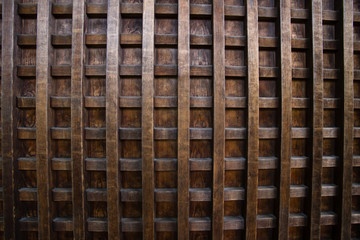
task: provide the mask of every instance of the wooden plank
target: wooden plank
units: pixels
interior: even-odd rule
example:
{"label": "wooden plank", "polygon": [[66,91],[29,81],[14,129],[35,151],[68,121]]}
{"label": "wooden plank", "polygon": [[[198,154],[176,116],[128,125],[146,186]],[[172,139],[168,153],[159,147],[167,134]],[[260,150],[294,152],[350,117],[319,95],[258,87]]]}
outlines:
{"label": "wooden plank", "polygon": [[39,239],[51,239],[51,228],[50,203],[49,187],[50,182],[49,169],[49,114],[49,98],[48,93],[50,73],[50,61],[49,56],[50,44],[50,17],[51,1],[38,0],[37,17],[36,64],[36,143],[36,163],[38,203],[38,231]]}
{"label": "wooden plank", "polygon": [[323,75],[323,43],[322,20],[322,0],[314,0],[312,3],[312,53],[313,75],[312,96],[313,100],[312,113],[312,125],[313,123],[312,134],[313,145],[312,152],[311,193],[310,216],[310,224],[309,239],[320,239],[320,229],[321,207],[321,185],[322,165],[323,143]]}
{"label": "wooden plank", "polygon": [[247,160],[247,174],[246,217],[245,222],[246,230],[246,239],[251,240],[255,240],[257,237],[257,205],[258,169],[259,145],[259,52],[258,29],[258,0],[247,0],[247,12],[246,16],[247,26],[247,37],[248,39],[247,44],[248,84],[248,129]]}
{"label": "wooden plank", "polygon": [[214,31],[213,38],[213,52],[214,56],[213,71],[214,76],[213,77],[214,81],[213,85],[216,90],[214,93],[214,112],[213,159],[213,177],[212,206],[212,235],[213,239],[223,240],[224,218],[224,199],[225,165],[225,45],[224,1],[220,0],[213,0],[213,27]]}
{"label": "wooden plank", "polygon": [[143,3],[143,19],[143,23],[142,52],[142,132],[142,186],[143,190],[142,209],[143,233],[143,240],[155,239],[154,212],[154,146],[154,129],[153,131],[154,123],[153,117],[154,111],[154,99],[153,101],[154,93],[154,12],[155,0],[150,0]]}
{"label": "wooden plank", "polygon": [[178,17],[179,24],[178,25],[178,164],[178,200],[178,222],[177,226],[178,238],[180,240],[188,240],[190,235],[189,228],[189,196],[190,176],[189,167],[190,145],[189,127],[190,125],[190,48],[190,6],[189,0],[179,0],[178,9],[179,14]]}
{"label": "wooden plank", "polygon": [[292,72],[291,63],[292,59],[291,54],[291,0],[280,0],[280,36],[281,42],[280,46],[281,56],[281,62],[286,64],[281,64],[281,147],[280,156],[281,160],[280,171],[280,185],[279,208],[279,214],[278,237],[280,239],[289,239],[289,221],[290,199],[290,174],[291,170],[290,166],[291,158],[291,137],[292,115]]}
{"label": "wooden plank", "polygon": [[15,218],[14,205],[15,201],[14,196],[14,147],[13,143],[14,133],[14,120],[13,122],[14,114],[14,70],[13,72],[14,64],[14,41],[15,1],[11,0],[7,0],[2,2],[2,30],[5,34],[2,38],[2,59],[6,59],[6,61],[2,61],[1,82],[1,112],[2,134],[1,144],[2,146],[2,173],[3,195],[3,223],[4,239],[15,239]]}
{"label": "wooden plank", "polygon": [[118,65],[119,61],[119,27],[120,23],[119,19],[120,13],[120,2],[117,0],[110,0],[108,3],[107,26],[107,52],[106,75],[106,149],[107,167],[107,200],[108,222],[108,235],[109,239],[120,239],[120,220],[119,169],[119,130],[118,132],[119,124],[119,69]]}
{"label": "wooden plank", "polygon": [[353,179],[352,176],[353,172],[352,167],[353,162],[354,130],[353,132],[354,122],[354,66],[354,61],[353,30],[353,0],[342,0],[343,38],[342,46],[343,56],[343,107],[343,118],[342,145],[342,170],[341,187],[342,191],[341,195],[341,219],[340,217],[341,224],[340,233],[341,239],[351,239],[351,224],[352,204],[352,183]]}
{"label": "wooden plank", "polygon": [[72,39],[72,54],[71,77],[71,140],[72,176],[72,186],[73,194],[72,192],[73,215],[73,235],[74,239],[85,239],[86,234],[85,231],[86,230],[85,225],[86,224],[85,213],[84,172],[84,130],[83,107],[83,92],[82,92],[84,81],[84,65],[83,61],[84,55],[84,29],[85,3],[81,0],[74,0],[73,4]]}

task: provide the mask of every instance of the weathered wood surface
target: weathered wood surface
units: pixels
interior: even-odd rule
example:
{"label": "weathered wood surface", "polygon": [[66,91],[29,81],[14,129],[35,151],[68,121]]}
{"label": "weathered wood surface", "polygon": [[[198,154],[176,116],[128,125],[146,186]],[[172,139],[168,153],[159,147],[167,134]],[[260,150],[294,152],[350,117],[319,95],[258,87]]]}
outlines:
{"label": "weathered wood surface", "polygon": [[1,125],[0,238],[9,239],[315,239],[360,239],[360,2],[355,0],[214,0],[85,0],[2,0],[1,69]]}

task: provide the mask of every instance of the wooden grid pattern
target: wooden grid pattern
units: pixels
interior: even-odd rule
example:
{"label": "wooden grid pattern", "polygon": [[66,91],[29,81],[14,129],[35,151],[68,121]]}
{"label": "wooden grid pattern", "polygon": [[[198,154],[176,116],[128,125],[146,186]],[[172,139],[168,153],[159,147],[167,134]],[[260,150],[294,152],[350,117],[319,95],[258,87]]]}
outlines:
{"label": "wooden grid pattern", "polygon": [[360,239],[360,0],[75,0],[2,0],[1,5],[1,99],[0,238],[9,239],[226,239]]}

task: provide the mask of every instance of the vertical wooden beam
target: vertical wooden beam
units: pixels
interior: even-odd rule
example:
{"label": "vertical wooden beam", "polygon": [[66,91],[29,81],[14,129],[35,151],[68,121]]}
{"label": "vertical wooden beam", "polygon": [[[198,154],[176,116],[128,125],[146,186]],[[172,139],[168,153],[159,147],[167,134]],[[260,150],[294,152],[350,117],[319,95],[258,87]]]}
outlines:
{"label": "vertical wooden beam", "polygon": [[119,138],[118,134],[119,130],[119,55],[119,28],[120,6],[119,0],[109,0],[108,3],[107,28],[107,35],[106,80],[106,137],[107,177],[107,199],[108,221],[108,235],[109,239],[120,239],[120,203],[119,199],[120,195],[119,188]]}
{"label": "vertical wooden beam", "polygon": [[39,0],[37,6],[37,23],[36,58],[36,159],[37,172],[38,216],[38,229],[39,239],[51,239],[51,228],[49,182],[49,123],[49,98],[48,94],[50,71],[49,57],[50,39],[49,27],[50,19],[50,8],[51,1],[43,0]]}
{"label": "vertical wooden beam", "polygon": [[248,130],[247,161],[247,179],[246,202],[246,239],[251,240],[255,240],[257,233],[257,226],[256,222],[257,216],[257,207],[258,171],[259,145],[259,55],[258,32],[258,0],[247,0],[247,57],[248,65],[247,69],[248,83]]}
{"label": "vertical wooden beam", "polygon": [[84,174],[84,134],[83,130],[84,126],[83,119],[83,92],[84,74],[83,70],[84,60],[84,28],[85,4],[83,0],[73,0],[72,29],[72,55],[71,78],[71,147],[72,169],[72,190],[73,212],[73,235],[74,239],[85,239],[86,233],[85,223],[86,221],[85,217]]}
{"label": "vertical wooden beam", "polygon": [[190,143],[189,131],[190,119],[190,34],[190,5],[189,0],[179,0],[178,9],[178,240],[189,240],[189,188],[190,182],[189,163],[190,149],[189,151]]}
{"label": "vertical wooden beam", "polygon": [[2,165],[3,201],[4,233],[4,239],[15,239],[14,192],[14,157],[13,132],[14,126],[13,122],[14,90],[14,24],[15,4],[13,0],[4,0],[2,6],[2,33],[2,58],[1,93],[1,111],[2,133]]}
{"label": "vertical wooden beam", "polygon": [[290,177],[291,141],[292,107],[291,103],[292,95],[292,72],[291,41],[291,0],[280,0],[280,40],[281,62],[287,64],[281,64],[281,139],[281,149],[280,156],[281,160],[280,173],[280,188],[279,211],[278,239],[288,239],[289,235],[289,226],[290,192]]}
{"label": "vertical wooden beam", "polygon": [[213,47],[214,65],[213,63],[214,70],[213,74],[214,78],[214,137],[213,142],[214,146],[213,159],[213,196],[212,219],[212,231],[213,239],[223,240],[224,218],[224,180],[225,172],[224,168],[225,162],[225,54],[224,11],[224,0],[213,0]]}
{"label": "vertical wooden beam", "polygon": [[155,4],[154,0],[148,0],[143,2],[143,27],[142,50],[142,192],[142,209],[143,231],[143,239],[146,240],[155,239],[154,224],[154,206],[155,208],[154,199],[154,147],[153,132],[154,122],[153,118],[154,106],[154,99],[153,101],[154,93],[154,10]]}
{"label": "vertical wooden beam", "polygon": [[312,157],[312,175],[311,173],[312,181],[311,185],[310,230],[310,239],[320,239],[320,227],[321,205],[321,189],[322,185],[321,181],[322,169],[323,143],[323,42],[322,19],[322,0],[312,0],[312,57],[313,84],[312,99],[313,104],[312,109],[312,122],[313,126],[312,133],[313,140]]}
{"label": "vertical wooden beam", "polygon": [[352,199],[352,174],[353,152],[353,143],[354,111],[353,101],[354,97],[353,83],[354,79],[354,59],[353,36],[353,0],[343,0],[342,14],[343,24],[343,37],[342,41],[343,59],[343,112],[344,120],[343,118],[342,153],[343,153],[342,160],[342,184],[341,223],[341,239],[351,239],[351,215],[352,207],[351,209]]}

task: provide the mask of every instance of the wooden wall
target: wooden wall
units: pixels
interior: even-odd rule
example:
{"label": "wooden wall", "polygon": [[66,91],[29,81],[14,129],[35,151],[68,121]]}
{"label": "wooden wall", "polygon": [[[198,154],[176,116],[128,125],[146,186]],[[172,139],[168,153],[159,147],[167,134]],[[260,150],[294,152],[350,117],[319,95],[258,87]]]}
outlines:
{"label": "wooden wall", "polygon": [[180,239],[226,239],[360,239],[360,0],[1,0],[1,122],[0,239]]}

